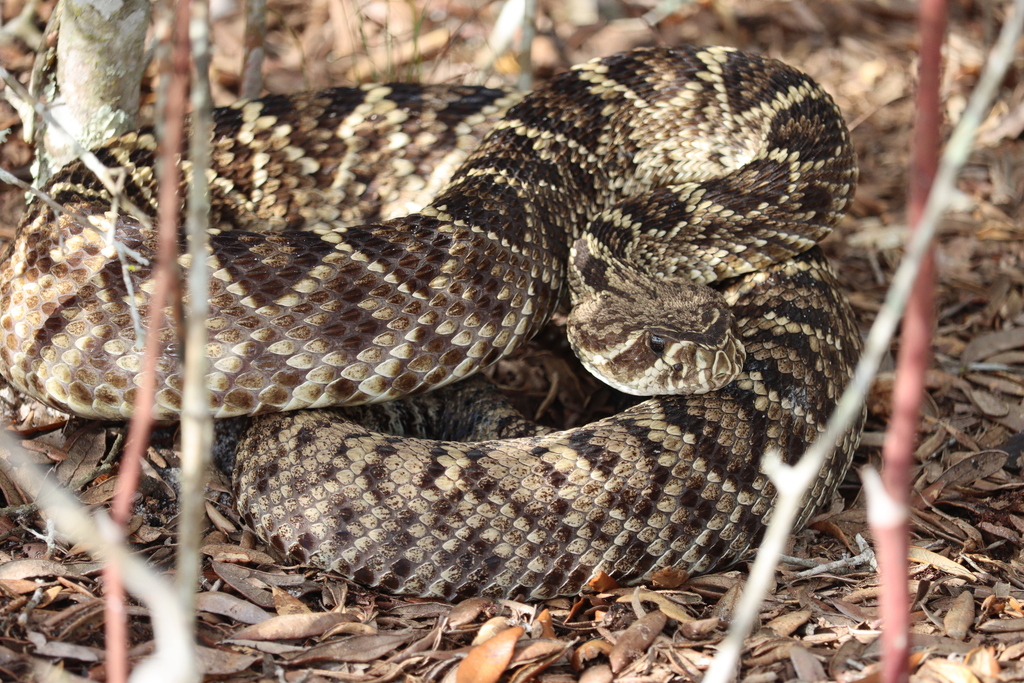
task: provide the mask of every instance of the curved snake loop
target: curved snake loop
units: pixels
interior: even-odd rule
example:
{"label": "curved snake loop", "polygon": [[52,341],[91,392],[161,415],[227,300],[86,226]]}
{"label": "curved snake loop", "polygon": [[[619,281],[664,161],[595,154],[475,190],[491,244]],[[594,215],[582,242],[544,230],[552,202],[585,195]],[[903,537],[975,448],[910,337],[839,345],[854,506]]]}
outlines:
{"label": "curved snake loop", "polygon": [[[700,572],[737,558],[758,539],[775,494],[759,464],[766,449],[777,448],[790,463],[817,437],[851,374],[861,343],[849,306],[816,243],[833,229],[853,191],[857,174],[847,130],[833,101],[812,80],[781,63],[723,48],[656,48],[622,53],[576,67],[524,98],[485,88],[375,85],[247,102],[217,111],[215,120],[208,371],[209,404],[217,416],[258,415],[239,448],[236,488],[243,517],[284,552],[389,591],[426,595],[552,595],[574,593],[596,569],[631,582],[667,566]],[[87,417],[120,420],[132,414],[141,361],[119,262],[108,257],[102,226],[113,224],[117,239],[142,254],[152,253],[156,238],[130,217],[111,214],[115,202],[78,164],[70,164],[47,185],[51,196],[86,219],[32,207],[0,270],[0,372],[16,388],[56,408]],[[548,320],[568,283],[576,310],[569,335],[587,364],[621,388],[652,392],[651,374],[696,374],[684,390],[705,394],[653,397],[616,416],[561,433],[519,432],[472,443],[383,435],[314,409],[381,402],[436,389],[474,373],[515,350]],[[145,130],[105,144],[98,156],[127,170],[126,194],[138,205],[155,208],[154,135]],[[166,348],[158,367],[157,418],[173,419],[181,408],[181,371],[172,327],[157,331]],[[803,522],[836,489],[859,439],[859,424],[842,437],[810,495]],[[150,289],[149,268],[134,271],[135,303],[144,315]],[[726,335],[716,346],[669,323],[677,312],[686,325]],[[604,307],[611,291],[632,308]]]}

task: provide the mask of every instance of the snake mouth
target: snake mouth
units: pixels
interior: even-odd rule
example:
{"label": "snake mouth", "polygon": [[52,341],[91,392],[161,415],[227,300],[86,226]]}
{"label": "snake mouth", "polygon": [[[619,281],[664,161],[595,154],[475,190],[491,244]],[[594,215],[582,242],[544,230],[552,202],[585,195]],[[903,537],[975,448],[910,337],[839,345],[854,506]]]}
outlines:
{"label": "snake mouth", "polygon": [[603,291],[578,301],[567,320],[567,335],[574,352],[591,374],[607,384],[628,394],[642,396],[671,395],[699,395],[720,389],[734,380],[742,370],[745,359],[744,346],[736,334],[734,317],[725,298],[709,287],[678,278],[659,279],[630,266],[629,280],[613,292]]}
{"label": "snake mouth", "polygon": [[[735,380],[742,371],[746,358],[744,346],[730,328],[718,345],[710,346],[691,341],[673,339],[664,333],[654,334],[646,330],[631,334],[628,341],[619,347],[596,353],[591,349],[572,347],[585,368],[599,380],[624,393],[640,396],[673,395],[698,395],[719,390]],[[651,344],[650,337],[656,337],[657,341]]]}

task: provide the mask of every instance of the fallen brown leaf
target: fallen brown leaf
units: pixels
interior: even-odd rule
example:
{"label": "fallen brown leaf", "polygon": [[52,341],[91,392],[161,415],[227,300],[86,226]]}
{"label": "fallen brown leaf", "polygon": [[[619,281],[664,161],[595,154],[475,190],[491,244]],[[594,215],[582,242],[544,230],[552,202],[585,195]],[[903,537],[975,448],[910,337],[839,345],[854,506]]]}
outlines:
{"label": "fallen brown leaf", "polygon": [[476,634],[471,642],[473,646],[479,645],[500,633],[512,627],[513,625],[507,617],[497,616],[489,619],[481,624]]}
{"label": "fallen brown leaf", "polygon": [[613,672],[617,673],[644,652],[666,625],[667,621],[666,615],[661,610],[654,610],[641,617],[620,634],[609,655],[610,666]]}
{"label": "fallen brown leaf", "polygon": [[799,645],[795,645],[789,649],[789,658],[794,667],[798,678],[807,681],[823,681],[827,679],[823,666],[816,657],[803,647]]}
{"label": "fallen brown leaf", "polygon": [[705,638],[720,627],[721,623],[719,619],[712,617],[712,618],[688,621],[679,623],[678,628],[679,633],[684,637],[690,640],[699,640]]}
{"label": "fallen brown leaf", "polygon": [[274,601],[275,610],[278,615],[295,614],[306,614],[312,612],[307,605],[282,589],[276,586],[272,586],[271,591]]}
{"label": "fallen brown leaf", "polygon": [[777,635],[781,637],[789,636],[808,621],[811,616],[811,610],[799,610],[794,612],[784,613],[769,621],[765,626]]}
{"label": "fallen brown leaf", "polygon": [[563,640],[557,640],[542,637],[529,640],[523,639],[516,643],[515,650],[512,656],[511,664],[516,666],[527,663],[527,661],[535,661],[543,659],[550,659],[552,654],[561,653],[573,645]]}
{"label": "fallen brown leaf", "polygon": [[570,660],[570,664],[574,670],[579,671],[583,669],[583,665],[588,661],[600,655],[610,655],[613,645],[605,639],[593,639],[583,643],[574,651]]}
{"label": "fallen brown leaf", "polygon": [[87,662],[96,662],[101,660],[103,654],[101,649],[53,640],[49,640],[40,633],[30,631],[26,634],[26,638],[34,647],[35,653],[45,657],[66,658]]}
{"label": "fallen brown leaf", "polygon": [[259,655],[252,655],[235,652],[227,648],[212,648],[195,646],[200,672],[207,676],[222,676],[240,673],[244,671],[261,658]]}
{"label": "fallen brown leaf", "polygon": [[674,589],[679,587],[689,579],[689,574],[682,570],[672,567],[663,567],[652,574],[650,581],[656,588]]}
{"label": "fallen brown leaf", "polygon": [[1024,345],[1024,326],[1011,329],[998,331],[980,335],[970,341],[961,356],[961,362],[965,365],[985,359],[999,352],[1020,348]]}
{"label": "fallen brown leaf", "polygon": [[14,560],[0,564],[0,580],[25,579],[41,577],[67,577],[80,578],[89,573],[97,571],[103,567],[97,563],[63,564],[55,561],[39,559],[25,559],[23,560]]}
{"label": "fallen brown leaf", "polygon": [[1001,470],[1007,462],[1007,454],[1001,451],[984,451],[967,457],[945,470],[936,480],[919,494],[929,504],[934,503],[946,487],[966,484],[991,475]]}
{"label": "fallen brown leaf", "polygon": [[246,627],[232,634],[231,639],[270,640],[283,640],[298,639],[319,636],[334,626],[340,623],[356,621],[356,617],[352,614],[332,612],[330,613],[315,613],[293,614],[275,616],[256,624]]}
{"label": "fallen brown leaf", "polygon": [[908,558],[911,562],[915,562],[929,564],[942,571],[955,575],[967,578],[972,581],[976,580],[974,574],[966,569],[956,562],[934,552],[921,548],[912,545],[908,550]]}
{"label": "fallen brown leaf", "polygon": [[554,639],[556,636],[553,627],[551,613],[549,609],[544,609],[537,617],[536,621],[541,627],[541,637]]}
{"label": "fallen brown leaf", "polygon": [[196,606],[197,610],[225,616],[245,624],[258,624],[272,617],[269,613],[250,602],[219,591],[201,592],[196,597]]}
{"label": "fallen brown leaf", "polygon": [[588,586],[596,592],[600,593],[610,591],[619,587],[619,584],[613,578],[602,571],[598,571],[588,582]]}
{"label": "fallen brown leaf", "polygon": [[978,679],[970,669],[962,664],[943,659],[934,658],[926,661],[917,672],[916,677],[922,681],[935,681],[939,683],[980,683]]}
{"label": "fallen brown leaf", "polygon": [[694,617],[689,614],[683,606],[675,602],[667,596],[657,592],[648,590],[641,588],[636,588],[629,593],[617,599],[618,603],[628,603],[636,599],[643,601],[652,602],[658,605],[659,609],[664,612],[666,616],[680,622],[694,621]]}
{"label": "fallen brown leaf", "polygon": [[587,668],[581,675],[579,679],[579,683],[611,683],[615,677],[609,665],[603,663]]}
{"label": "fallen brown leaf", "polygon": [[401,632],[380,633],[372,635],[358,635],[315,646],[300,653],[288,660],[292,665],[305,666],[323,662],[340,662],[361,663],[370,662],[395,652],[397,648],[415,639],[418,634],[412,630]]}
{"label": "fallen brown leaf", "polygon": [[471,623],[485,610],[492,610],[496,604],[488,598],[476,597],[463,600],[452,608],[448,613],[448,624],[452,627],[458,627]]}
{"label": "fallen brown leaf", "polygon": [[986,391],[978,389],[973,389],[967,392],[969,397],[974,405],[983,413],[991,417],[1004,417],[1009,413],[1010,409],[1006,403],[992,394]]}
{"label": "fallen brown leaf", "polygon": [[1002,669],[995,655],[995,651],[993,647],[987,646],[973,649],[964,657],[964,663],[975,673],[985,677],[994,678],[999,676]]}
{"label": "fallen brown leaf", "polygon": [[377,632],[374,626],[366,623],[358,622],[343,622],[335,625],[324,632],[321,639],[327,639],[333,636],[342,635],[371,635]]}
{"label": "fallen brown leaf", "polygon": [[731,622],[732,615],[742,591],[743,583],[739,582],[731,585],[715,606],[711,616],[726,624]]}
{"label": "fallen brown leaf", "polygon": [[943,619],[943,625],[947,635],[958,640],[964,640],[975,620],[975,608],[974,597],[970,590],[963,590],[957,597],[949,610]]}
{"label": "fallen brown leaf", "polygon": [[275,562],[273,557],[266,553],[252,548],[244,548],[238,545],[224,544],[212,544],[203,546],[200,550],[204,554],[212,557],[214,561],[228,563],[243,563],[263,565],[273,565]]}
{"label": "fallen brown leaf", "polygon": [[472,648],[465,658],[460,662],[456,671],[456,683],[496,683],[504,672],[515,652],[516,641],[525,633],[524,628],[516,626],[507,629],[490,638],[486,641]]}
{"label": "fallen brown leaf", "polygon": [[261,588],[253,585],[249,580],[249,571],[244,567],[230,563],[213,561],[211,566],[218,577],[224,580],[226,584],[233,588],[259,607],[267,609],[275,609],[273,597],[268,588]]}
{"label": "fallen brown leaf", "polygon": [[983,633],[1011,633],[1024,631],[1024,618],[1010,618],[1008,619],[993,619],[980,624],[976,629]]}
{"label": "fallen brown leaf", "polygon": [[33,592],[39,587],[36,582],[25,579],[15,579],[0,579],[0,590],[12,594],[28,594]]}
{"label": "fallen brown leaf", "polygon": [[535,675],[561,657],[571,646],[570,642],[542,637],[535,639],[521,639],[516,645],[510,665],[514,666],[527,665],[527,670],[517,669],[516,678],[522,678],[522,674],[527,672],[531,675]]}

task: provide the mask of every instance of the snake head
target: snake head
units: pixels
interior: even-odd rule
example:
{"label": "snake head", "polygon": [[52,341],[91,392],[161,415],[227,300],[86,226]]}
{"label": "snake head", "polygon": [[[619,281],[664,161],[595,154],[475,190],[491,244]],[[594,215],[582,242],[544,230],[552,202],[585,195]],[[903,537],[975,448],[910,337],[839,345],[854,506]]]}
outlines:
{"label": "snake head", "polygon": [[635,395],[700,394],[717,390],[732,382],[742,370],[746,355],[743,345],[736,335],[733,316],[724,297],[713,288],[681,278],[664,278],[650,275],[620,260],[611,260],[610,254],[602,253],[600,263],[592,262],[595,251],[579,241],[574,245],[570,266],[573,307],[567,322],[567,334],[573,350],[589,372],[615,389]]}

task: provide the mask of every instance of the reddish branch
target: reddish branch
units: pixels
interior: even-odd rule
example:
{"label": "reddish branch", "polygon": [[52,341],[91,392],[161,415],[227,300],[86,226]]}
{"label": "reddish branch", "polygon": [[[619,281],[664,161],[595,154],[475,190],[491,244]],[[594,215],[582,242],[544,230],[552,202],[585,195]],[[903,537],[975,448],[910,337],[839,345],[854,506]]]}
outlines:
{"label": "reddish branch", "polygon": [[[161,330],[164,325],[165,306],[174,300],[172,293],[178,286],[176,270],[180,216],[180,169],[177,162],[183,146],[185,113],[188,100],[189,62],[189,2],[182,0],[175,7],[171,72],[163,117],[165,123],[158,161],[158,243],[154,275],[155,286],[149,302],[143,365],[137,381],[136,403],[122,460],[112,510],[113,519],[123,530],[129,518],[140,472],[142,457],[148,445],[153,422],[157,362],[162,350]],[[105,568],[107,679],[110,683],[119,683],[127,679],[127,625],[124,607],[125,594],[118,568],[111,563]]]}
{"label": "reddish branch", "polygon": [[[929,252],[916,279],[902,324],[893,398],[893,413],[883,448],[883,479],[887,493],[903,513],[891,524],[873,528],[882,586],[880,614],[883,623],[882,646],[882,680],[886,683],[905,683],[908,679],[909,633],[908,558],[910,476],[927,369],[930,362],[934,320],[934,255]],[[923,0],[919,6],[920,60],[914,143],[909,192],[908,220],[912,230],[917,229],[938,165],[940,140],[939,133],[941,48],[945,30],[946,0]]]}

